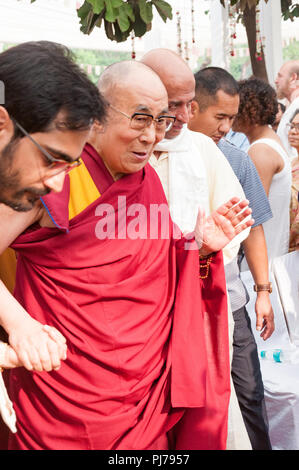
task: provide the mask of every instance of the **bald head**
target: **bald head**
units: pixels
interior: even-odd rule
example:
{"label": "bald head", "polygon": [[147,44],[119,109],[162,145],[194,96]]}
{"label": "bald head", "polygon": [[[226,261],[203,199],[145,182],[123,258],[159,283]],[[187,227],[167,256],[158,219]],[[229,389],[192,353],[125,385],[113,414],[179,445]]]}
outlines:
{"label": "bald head", "polygon": [[195,80],[192,72],[188,65],[178,54],[171,50],[160,48],[151,50],[142,57],[141,62],[149,67],[158,74],[165,86],[168,94],[169,109],[170,113],[176,117],[176,121],[174,125],[166,135],[167,138],[174,138],[181,132],[183,125],[188,123],[190,116],[190,110],[191,102],[195,95]]}
{"label": "bald head", "polygon": [[190,82],[194,82],[193,74],[187,63],[176,53],[174,51],[167,49],[161,49],[152,50],[145,54],[141,60],[142,63],[148,66],[157,73],[167,88],[175,81],[178,84],[184,81],[189,80]]}
{"label": "bald head", "polygon": [[107,67],[101,75],[98,82],[98,87],[102,95],[111,103],[115,103],[115,101],[121,99],[122,93],[123,91],[130,92],[130,89],[135,89],[141,82],[143,86],[147,86],[150,88],[155,88],[166,93],[166,90],[162,82],[156,73],[151,68],[140,62],[132,60],[127,60],[125,61],[117,62]]}
{"label": "bald head", "polygon": [[290,74],[295,73],[299,78],[299,60],[292,60],[285,62],[282,67],[283,68],[285,68],[288,72]]}
{"label": "bald head", "polygon": [[284,63],[281,67],[278,73],[276,78],[275,83],[277,90],[277,95],[279,99],[286,98],[291,102],[295,96],[298,96],[299,84],[299,60],[291,60]]}

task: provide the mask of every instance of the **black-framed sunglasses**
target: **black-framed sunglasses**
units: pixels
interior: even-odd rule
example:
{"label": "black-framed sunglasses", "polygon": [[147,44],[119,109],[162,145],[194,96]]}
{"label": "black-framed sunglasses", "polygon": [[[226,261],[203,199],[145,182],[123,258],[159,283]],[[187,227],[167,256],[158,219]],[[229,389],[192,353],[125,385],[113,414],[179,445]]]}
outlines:
{"label": "black-framed sunglasses", "polygon": [[130,121],[130,127],[135,130],[142,131],[148,127],[154,122],[156,130],[160,132],[168,132],[171,128],[176,120],[175,116],[166,115],[162,115],[156,118],[152,115],[147,113],[143,113],[135,112],[130,116],[115,107],[109,103],[109,106],[115,111],[127,117]]}
{"label": "black-framed sunglasses", "polygon": [[74,168],[79,166],[82,162],[79,157],[75,161],[71,162],[67,162],[64,160],[55,158],[34,139],[12,116],[11,118],[15,125],[22,133],[25,136],[38,148],[45,158],[48,164],[47,171],[51,171],[51,176],[55,176],[63,172],[67,173]]}

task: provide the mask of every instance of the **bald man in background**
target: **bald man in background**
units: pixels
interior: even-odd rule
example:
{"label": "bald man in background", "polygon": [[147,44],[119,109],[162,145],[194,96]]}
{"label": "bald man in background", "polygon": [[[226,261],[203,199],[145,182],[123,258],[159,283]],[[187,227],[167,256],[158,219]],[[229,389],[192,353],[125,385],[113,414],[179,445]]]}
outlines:
{"label": "bald man in background", "polygon": [[297,152],[295,148],[290,145],[288,138],[288,130],[287,125],[290,121],[294,113],[299,107],[299,60],[291,60],[284,63],[281,67],[277,75],[275,82],[278,99],[288,99],[289,104],[280,121],[277,131],[277,133],[281,140],[288,154],[291,159],[296,158]]}

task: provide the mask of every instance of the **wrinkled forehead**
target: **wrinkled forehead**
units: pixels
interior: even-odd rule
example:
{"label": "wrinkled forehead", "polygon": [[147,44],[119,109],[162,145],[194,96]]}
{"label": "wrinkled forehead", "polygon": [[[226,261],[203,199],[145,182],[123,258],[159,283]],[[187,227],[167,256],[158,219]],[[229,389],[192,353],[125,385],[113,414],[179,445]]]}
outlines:
{"label": "wrinkled forehead", "polygon": [[128,113],[139,112],[148,112],[155,115],[168,110],[168,98],[166,90],[162,82],[153,80],[145,80],[138,83],[124,85],[120,84],[116,87],[116,95],[113,101],[114,106],[122,107],[122,110]]}
{"label": "wrinkled forehead", "polygon": [[191,98],[194,98],[195,92],[195,80],[193,75],[190,70],[186,72],[182,72],[176,75],[169,75],[164,78],[163,82],[166,87],[169,101],[177,100],[184,101],[188,102]]}

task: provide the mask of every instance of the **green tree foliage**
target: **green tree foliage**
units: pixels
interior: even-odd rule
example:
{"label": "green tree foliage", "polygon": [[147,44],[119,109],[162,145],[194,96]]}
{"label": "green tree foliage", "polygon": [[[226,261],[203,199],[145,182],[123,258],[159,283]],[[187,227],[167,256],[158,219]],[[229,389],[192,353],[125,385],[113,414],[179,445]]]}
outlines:
{"label": "green tree foliage", "polygon": [[[283,19],[285,20],[289,19],[293,21],[295,17],[299,17],[299,4],[294,2],[293,0],[281,0],[281,8]],[[255,6],[259,4],[260,0],[231,0],[231,5],[236,6],[241,14],[248,8],[250,9]],[[225,7],[225,0],[220,0],[220,3]],[[266,4],[269,0],[265,0]]]}
{"label": "green tree foliage", "polygon": [[[236,20],[242,22],[245,28],[250,52],[252,71],[254,75],[267,81],[268,80],[265,61],[264,52],[262,46],[261,53],[257,54],[256,43],[256,6],[260,4],[260,0],[231,0],[230,4],[236,7],[237,15]],[[299,16],[299,4],[291,0],[280,0],[281,4],[282,17],[285,20],[289,19],[293,21],[293,19]],[[224,7],[227,4],[226,0],[219,0]],[[266,4],[269,0],[265,0]]]}
{"label": "green tree foliage", "polygon": [[297,60],[299,56],[299,41],[293,40],[288,46],[284,47],[283,52],[283,57],[284,61],[291,60]]}
{"label": "green tree foliage", "polygon": [[169,3],[164,0],[86,0],[78,11],[78,15],[80,19],[81,31],[86,34],[90,34],[95,27],[100,27],[104,26],[107,37],[118,42],[124,42],[133,30],[135,36],[140,37],[150,30],[153,17],[153,6],[157,11],[165,23],[168,19],[172,19],[172,9]]}

